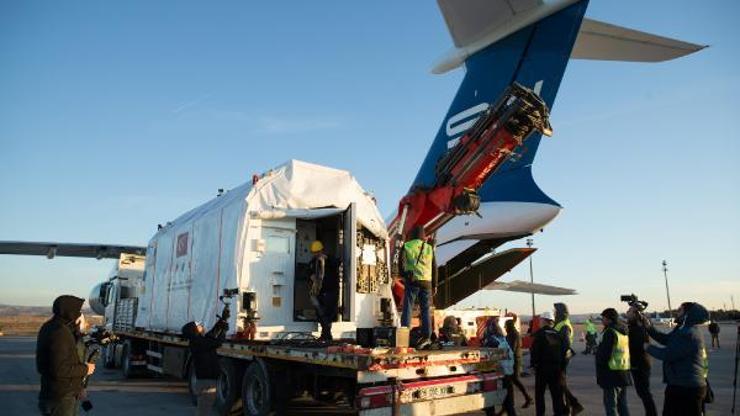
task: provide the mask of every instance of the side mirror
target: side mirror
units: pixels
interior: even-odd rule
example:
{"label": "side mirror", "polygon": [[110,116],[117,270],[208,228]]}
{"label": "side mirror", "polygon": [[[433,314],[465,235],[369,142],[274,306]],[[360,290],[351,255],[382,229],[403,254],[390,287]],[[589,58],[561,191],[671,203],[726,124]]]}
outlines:
{"label": "side mirror", "polygon": [[103,306],[107,306],[109,303],[108,294],[111,283],[105,283],[101,285],[99,292],[99,297]]}

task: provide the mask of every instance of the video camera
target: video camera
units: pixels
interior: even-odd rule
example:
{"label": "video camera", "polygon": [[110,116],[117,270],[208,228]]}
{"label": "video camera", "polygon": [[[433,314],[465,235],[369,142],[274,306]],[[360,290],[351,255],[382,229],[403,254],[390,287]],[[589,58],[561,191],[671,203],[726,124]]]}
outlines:
{"label": "video camera", "polygon": [[219,296],[219,300],[224,304],[221,314],[216,316],[223,321],[228,321],[231,315],[230,307],[230,303],[225,300],[226,299],[230,300],[235,297],[239,294],[239,288],[230,288],[232,289],[225,288],[223,291],[223,295]]}
{"label": "video camera", "polygon": [[638,298],[635,294],[628,295],[620,295],[620,301],[625,302],[630,306],[635,308],[639,312],[643,311],[648,307],[648,302],[640,300]]}
{"label": "video camera", "polygon": [[[86,349],[87,363],[95,363],[98,359],[101,353],[101,348],[110,343],[118,340],[117,336],[103,327],[95,327],[95,329],[84,336],[83,343]],[[81,403],[82,409],[86,412],[90,411],[93,407],[92,403],[88,398]],[[89,376],[85,376],[83,379],[83,388],[86,388],[89,382]]]}
{"label": "video camera", "polygon": [[84,338],[84,344],[86,348],[96,345],[103,346],[111,342],[114,342],[118,340],[118,337],[103,327],[96,327],[93,331],[87,334]]}

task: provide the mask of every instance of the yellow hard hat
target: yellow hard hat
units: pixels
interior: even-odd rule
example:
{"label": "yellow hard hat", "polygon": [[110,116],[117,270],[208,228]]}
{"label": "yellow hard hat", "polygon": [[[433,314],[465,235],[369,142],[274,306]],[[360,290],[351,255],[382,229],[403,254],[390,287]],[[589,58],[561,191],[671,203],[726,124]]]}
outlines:
{"label": "yellow hard hat", "polygon": [[321,241],[317,240],[316,240],[312,242],[310,246],[310,250],[312,253],[316,253],[321,251],[325,248],[324,247]]}

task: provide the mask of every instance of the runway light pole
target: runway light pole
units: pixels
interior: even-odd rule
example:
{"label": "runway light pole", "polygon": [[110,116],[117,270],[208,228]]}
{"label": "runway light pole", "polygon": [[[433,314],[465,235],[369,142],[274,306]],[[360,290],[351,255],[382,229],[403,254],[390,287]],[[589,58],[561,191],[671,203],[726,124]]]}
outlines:
{"label": "runway light pole", "polygon": [[666,260],[662,260],[662,269],[664,274],[665,280],[666,292],[669,311],[669,314],[672,319],[673,317],[673,311],[671,305],[670,297],[668,280],[667,273],[668,269]]}
{"label": "runway light pole", "polygon": [[[535,314],[535,298],[534,289],[532,289],[531,296],[532,318],[534,318]],[[530,254],[529,258],[530,274],[530,282],[533,286],[534,283],[533,276],[533,268],[532,257]],[[533,244],[533,239],[531,238],[527,238],[526,243],[529,248],[531,248]]]}

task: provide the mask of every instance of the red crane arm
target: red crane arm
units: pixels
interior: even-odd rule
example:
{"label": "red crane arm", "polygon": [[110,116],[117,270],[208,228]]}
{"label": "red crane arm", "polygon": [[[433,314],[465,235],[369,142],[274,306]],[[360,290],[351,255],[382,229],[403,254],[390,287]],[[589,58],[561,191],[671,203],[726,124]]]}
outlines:
{"label": "red crane arm", "polygon": [[394,238],[403,242],[414,227],[423,226],[427,235],[432,235],[442,226],[456,215],[477,213],[480,203],[480,199],[477,192],[486,180],[507,160],[518,151],[524,142],[537,130],[548,137],[553,133],[549,123],[549,111],[545,103],[532,91],[514,82],[505,92],[499,100],[486,111],[460,140],[458,144],[437,161],[435,186],[427,189],[414,188],[400,200],[397,217],[391,222],[391,230]]}

